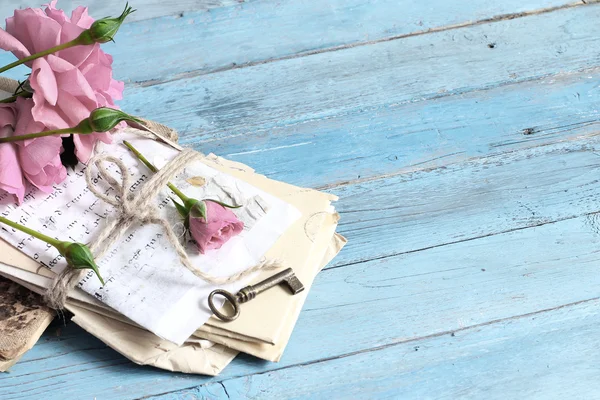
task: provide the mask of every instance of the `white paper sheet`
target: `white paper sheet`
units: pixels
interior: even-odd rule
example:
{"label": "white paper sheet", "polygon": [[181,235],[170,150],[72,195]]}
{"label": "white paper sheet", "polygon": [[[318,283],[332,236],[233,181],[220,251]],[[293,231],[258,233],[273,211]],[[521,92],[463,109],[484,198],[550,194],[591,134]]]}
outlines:
{"label": "white paper sheet", "polygon": [[[208,294],[216,288],[200,279],[180,264],[178,257],[159,226],[152,225],[142,226],[134,225],[97,261],[106,285],[102,288],[96,276],[90,271],[80,284],[82,289],[150,331],[165,339],[181,344],[212,315],[207,304]],[[189,197],[217,199],[227,203],[242,204],[243,208],[232,210],[247,224],[243,233],[232,239],[220,249],[200,255],[193,244],[188,243],[188,253],[194,265],[213,275],[226,276],[257,264],[279,237],[301,215],[295,208],[275,197],[231,176],[213,169],[196,161],[171,181]],[[1,205],[0,211],[3,216],[59,239],[87,243],[91,242],[113,213],[111,207],[95,197],[86,186],[82,167],[70,172],[66,182],[56,186],[54,193],[47,195],[35,190],[28,193],[23,206]],[[132,156],[121,142],[126,138],[152,162],[159,166],[176,155],[177,151],[154,141],[123,133],[116,135],[114,145],[102,145],[99,150],[121,158],[129,168],[132,184],[130,190],[135,193],[152,174]],[[66,267],[66,263],[55,249],[38,240],[7,227],[0,230],[0,236],[25,253],[57,272]],[[163,215],[183,232],[181,220],[169,198],[172,193],[167,188],[155,199]],[[223,286],[227,290],[235,292],[245,285],[246,281]],[[202,177],[206,183],[200,187],[188,183],[191,178]],[[101,179],[96,183],[110,194],[111,190]],[[109,168],[117,178],[116,168]]]}

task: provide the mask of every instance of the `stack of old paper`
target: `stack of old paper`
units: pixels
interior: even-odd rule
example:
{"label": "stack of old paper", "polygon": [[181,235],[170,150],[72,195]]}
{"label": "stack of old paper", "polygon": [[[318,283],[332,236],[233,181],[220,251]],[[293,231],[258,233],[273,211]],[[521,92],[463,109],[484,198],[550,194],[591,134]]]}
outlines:
{"label": "stack of old paper", "polygon": [[[345,239],[335,233],[338,217],[331,203],[335,196],[267,179],[244,165],[210,155],[184,169],[172,182],[193,198],[213,198],[244,205],[237,214],[246,224],[245,232],[211,255],[191,257],[192,261],[204,271],[219,276],[227,276],[245,269],[263,259],[276,259],[286,268],[291,267],[307,290],[292,296],[284,287],[274,287],[241,306],[241,316],[233,322],[223,322],[211,316],[206,300],[212,289],[223,288],[234,293],[244,286],[264,279],[276,272],[265,271],[243,280],[220,287],[203,282],[180,264],[159,226],[133,226],[97,261],[106,283],[103,287],[92,273],[88,274],[76,289],[72,290],[66,306],[74,315],[73,321],[136,363],[152,365],[169,370],[216,375],[241,351],[266,360],[278,361],[282,355],[315,276],[343,247]],[[115,211],[93,195],[85,185],[83,167],[70,172],[66,182],[48,196],[31,191],[22,207],[1,206],[3,215],[63,240],[90,242]],[[0,274],[41,294],[65,265],[53,248],[10,229],[1,229]],[[175,157],[177,151],[154,140],[140,137],[134,128],[115,136],[115,143],[98,148],[98,153],[106,152],[118,157],[128,166],[132,184],[129,189],[134,193],[152,175],[132,157],[121,143],[123,139],[129,140],[159,167]],[[177,216],[171,206],[167,188],[155,201],[167,219],[177,221]],[[115,188],[104,187],[108,196]]]}
{"label": "stack of old paper", "polygon": [[17,362],[23,354],[35,344],[54,317],[54,311],[45,306],[42,297],[19,285],[0,277],[0,372],[5,371]]}

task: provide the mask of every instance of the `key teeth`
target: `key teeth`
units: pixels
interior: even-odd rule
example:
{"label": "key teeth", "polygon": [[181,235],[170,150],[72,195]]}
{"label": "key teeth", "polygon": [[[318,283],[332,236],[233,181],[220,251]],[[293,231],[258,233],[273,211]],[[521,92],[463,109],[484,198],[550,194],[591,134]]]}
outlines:
{"label": "key teeth", "polygon": [[289,287],[293,295],[295,295],[303,291],[305,288],[299,279],[295,276],[290,276],[286,281],[287,286]]}

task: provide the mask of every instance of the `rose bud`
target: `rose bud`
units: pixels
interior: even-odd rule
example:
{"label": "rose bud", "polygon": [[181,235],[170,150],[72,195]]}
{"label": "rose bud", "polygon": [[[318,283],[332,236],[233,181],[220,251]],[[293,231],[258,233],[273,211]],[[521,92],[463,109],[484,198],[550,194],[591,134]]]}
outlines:
{"label": "rose bud", "polygon": [[[189,232],[196,243],[200,253],[205,254],[206,251],[220,248],[230,239],[243,231],[244,225],[230,209],[240,208],[242,206],[231,206],[216,200],[198,200],[187,196],[173,184],[169,182],[167,186],[179,197],[183,204],[178,203],[175,199],[171,198],[178,212],[183,218],[185,227]],[[134,153],[136,157],[152,171],[157,173],[157,168],[146,159],[132,144],[124,140],[124,144]]]}
{"label": "rose bud", "polygon": [[114,37],[127,16],[136,11],[131,7],[127,3],[123,12],[118,18],[110,18],[108,17],[97,20],[93,22],[90,28],[82,33],[76,40],[81,44],[89,45],[95,43],[105,43],[110,41],[114,41]]}
{"label": "rose bud", "polygon": [[100,274],[97,266],[95,263],[94,258],[89,248],[85,244],[63,241],[53,238],[42,233],[10,220],[4,217],[0,216],[0,222],[20,231],[32,236],[56,248],[60,254],[65,258],[69,266],[70,267],[76,269],[92,269],[96,274],[103,286],[105,284],[103,279]]}
{"label": "rose bud", "polygon": [[124,121],[129,121],[138,123],[142,123],[140,120],[123,112],[122,111],[106,107],[102,107],[96,109],[91,112],[90,116],[82,121],[73,129],[74,133],[85,134],[89,134],[95,132],[107,132],[115,128],[120,123]]}
{"label": "rose bud", "polygon": [[229,208],[216,201],[208,200],[198,201],[191,207],[186,220],[186,224],[190,232],[198,247],[200,253],[205,254],[207,250],[219,249],[230,239],[243,231],[244,225]]}
{"label": "rose bud", "polygon": [[61,254],[66,260],[70,267],[76,269],[91,269],[95,272],[101,283],[104,287],[105,282],[101,276],[90,249],[85,244],[70,242],[63,242],[63,246],[59,246],[58,249]]}

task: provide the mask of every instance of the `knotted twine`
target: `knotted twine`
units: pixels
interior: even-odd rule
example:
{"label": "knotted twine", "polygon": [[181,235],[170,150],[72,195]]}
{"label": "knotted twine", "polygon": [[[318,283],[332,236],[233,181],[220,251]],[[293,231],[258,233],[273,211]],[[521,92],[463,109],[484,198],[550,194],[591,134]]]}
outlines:
{"label": "knotted twine", "polygon": [[[193,265],[170,224],[160,216],[158,208],[153,204],[154,199],[172,177],[182,170],[188,163],[201,158],[201,154],[189,149],[183,149],[176,143],[177,135],[176,131],[164,125],[143,119],[144,124],[133,131],[137,134],[160,140],[181,151],[178,155],[159,171],[135,194],[129,192],[130,176],[124,163],[118,158],[103,154],[94,156],[88,163],[85,174],[87,187],[99,198],[116,208],[117,216],[111,220],[89,246],[96,260],[100,259],[113,243],[118,240],[129,227],[136,222],[140,224],[157,224],[163,227],[169,241],[175,250],[182,264],[198,277],[209,283],[217,285],[236,282],[258,271],[276,269],[282,267],[277,261],[267,260],[241,272],[225,277],[217,277],[204,273]],[[45,298],[49,306],[56,309],[63,309],[69,292],[86,274],[88,270],[77,270],[67,266],[55,279],[46,292]],[[94,184],[91,170],[94,164],[98,169],[99,173],[118,194],[117,198],[112,198],[99,191]],[[17,90],[19,82],[10,78],[0,77],[0,91],[13,93]],[[122,180],[121,184],[113,178],[103,165],[105,161],[114,163],[120,169]]]}
{"label": "knotted twine", "polygon": [[[118,158],[105,154],[97,155],[91,158],[85,171],[85,177],[89,190],[97,197],[115,208],[117,215],[109,221],[89,247],[97,261],[134,223],[143,225],[150,224],[156,224],[162,227],[168,240],[175,250],[182,265],[188,269],[198,277],[211,284],[218,285],[236,282],[258,271],[276,269],[280,267],[279,262],[267,260],[245,270],[225,277],[213,276],[202,271],[193,265],[179,239],[168,221],[161,217],[158,209],[154,203],[155,197],[166,187],[167,183],[187,165],[192,162],[202,158],[201,154],[190,149],[183,149],[179,154],[156,173],[135,194],[128,191],[131,185],[129,172],[125,164]],[[67,267],[56,277],[46,292],[45,298],[49,306],[56,309],[62,309],[70,290],[79,282],[88,271]],[[92,166],[97,167],[99,175],[117,192],[117,197],[110,197],[96,187],[92,173]],[[113,163],[120,170],[121,182],[117,181],[107,170],[103,164],[105,162]]]}

